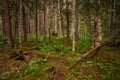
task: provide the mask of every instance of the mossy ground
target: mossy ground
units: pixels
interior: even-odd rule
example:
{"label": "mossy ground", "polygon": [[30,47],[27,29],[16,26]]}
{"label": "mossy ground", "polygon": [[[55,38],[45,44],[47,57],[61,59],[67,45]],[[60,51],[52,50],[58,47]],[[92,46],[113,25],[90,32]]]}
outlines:
{"label": "mossy ground", "polygon": [[[1,51],[0,56],[0,79],[5,80],[120,80],[120,49],[119,47],[115,47],[113,48],[105,48],[101,49],[97,55],[93,58],[88,60],[85,60],[74,67],[75,68],[69,69],[69,68],[74,62],[77,58],[83,55],[84,54],[70,52],[68,53],[55,53],[57,54],[45,53],[41,52],[38,50],[24,50],[23,52],[27,53],[31,53],[33,57],[31,58],[29,63],[27,63],[23,60],[15,60],[8,57],[10,56],[8,51]],[[32,46],[28,43],[24,43],[24,47],[30,47]],[[37,42],[35,45],[31,45],[33,46],[37,45]]]}

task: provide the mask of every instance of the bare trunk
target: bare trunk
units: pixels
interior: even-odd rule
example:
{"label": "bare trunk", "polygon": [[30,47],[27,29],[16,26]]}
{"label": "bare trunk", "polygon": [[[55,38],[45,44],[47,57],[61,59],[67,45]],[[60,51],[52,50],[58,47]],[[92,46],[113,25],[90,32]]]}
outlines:
{"label": "bare trunk", "polygon": [[18,27],[17,29],[18,23],[18,7],[17,9],[18,2],[19,1],[15,0],[16,2],[15,7],[16,5],[15,12],[15,27],[14,31],[15,29],[14,34],[14,38],[17,37],[18,33]]}
{"label": "bare trunk", "polygon": [[114,0],[114,11],[113,16],[113,20],[115,23],[116,15],[116,0]]}
{"label": "bare trunk", "polygon": [[73,40],[72,45],[73,43],[72,50],[74,53],[75,49],[75,32],[76,22],[75,13],[75,9],[76,1],[75,0],[71,1],[73,2],[73,8],[72,21],[72,36]]}
{"label": "bare trunk", "polygon": [[58,32],[57,27],[57,16],[55,12],[54,18],[54,22],[55,30],[55,34]]}
{"label": "bare trunk", "polygon": [[24,0],[22,0],[23,4],[22,2],[22,12],[23,24],[23,32],[24,40],[26,43],[27,39],[27,33],[26,20],[26,15],[24,3]]}
{"label": "bare trunk", "polygon": [[49,32],[49,7],[47,7],[46,10],[46,33],[48,36]]}
{"label": "bare trunk", "polygon": [[[46,41],[46,9],[44,7],[44,25],[43,29],[44,41]],[[44,6],[45,6],[45,5],[44,4]]]}
{"label": "bare trunk", "polygon": [[38,37],[39,39],[40,31],[40,12],[39,10],[37,14],[38,16]]}
{"label": "bare trunk", "polygon": [[38,41],[38,8],[37,10],[38,5],[37,4],[37,0],[36,1],[36,41]]}
{"label": "bare trunk", "polygon": [[109,32],[110,36],[113,32],[112,27],[113,29],[113,25],[114,15],[114,4],[113,6],[114,0],[110,0],[110,12],[109,21],[110,19],[109,24],[109,29],[110,27]]}
{"label": "bare trunk", "polygon": [[60,16],[61,22],[61,26],[62,30],[61,28],[62,32],[63,38],[64,36],[64,29],[63,24],[65,23],[63,23],[62,10],[62,4],[60,0]]}
{"label": "bare trunk", "polygon": [[3,27],[2,25],[3,21],[2,23],[2,17],[0,15],[0,35],[4,34],[3,33]]}
{"label": "bare trunk", "polygon": [[5,23],[4,27],[5,31],[6,39],[7,43],[7,47],[11,49],[12,47],[13,49],[14,45],[12,35],[11,23],[10,18],[9,5],[8,0],[4,0],[4,9]]}
{"label": "bare trunk", "polygon": [[95,0],[93,1],[95,1],[94,6],[95,10],[94,15],[94,47],[102,46],[101,45],[101,17],[96,16],[98,15],[98,2]]}
{"label": "bare trunk", "polygon": [[69,23],[69,2],[70,1],[66,0],[66,18],[67,24],[66,28],[67,32],[66,31],[67,39],[67,44],[70,40],[69,29],[70,24]]}
{"label": "bare trunk", "polygon": [[20,2],[19,6],[20,4],[19,15],[19,43],[21,43],[22,39],[22,1],[20,0],[19,4]]}
{"label": "bare trunk", "polygon": [[[79,21],[80,21],[78,12],[76,12],[76,27],[75,31],[76,29],[75,34],[75,38],[77,41],[79,37],[78,33],[79,35]],[[76,9],[76,11],[77,11],[77,10]]]}
{"label": "bare trunk", "polygon": [[62,35],[62,30],[61,21],[61,17],[60,4],[60,0],[58,0],[58,20],[59,30],[59,34]]}
{"label": "bare trunk", "polygon": [[35,21],[33,16],[32,21],[32,33],[34,37],[35,35]]}

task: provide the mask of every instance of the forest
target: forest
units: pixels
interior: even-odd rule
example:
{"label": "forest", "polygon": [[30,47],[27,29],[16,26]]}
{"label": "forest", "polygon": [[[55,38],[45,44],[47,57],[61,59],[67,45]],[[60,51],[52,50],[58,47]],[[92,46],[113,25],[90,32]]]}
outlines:
{"label": "forest", "polygon": [[120,0],[0,0],[0,80],[120,80]]}

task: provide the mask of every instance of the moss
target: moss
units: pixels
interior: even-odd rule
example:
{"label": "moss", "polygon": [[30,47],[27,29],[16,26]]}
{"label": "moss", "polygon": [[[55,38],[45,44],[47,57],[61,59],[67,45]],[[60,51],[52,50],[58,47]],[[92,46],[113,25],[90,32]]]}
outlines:
{"label": "moss", "polygon": [[[120,50],[116,49],[111,48],[111,50],[109,50],[103,49],[92,59],[88,61],[88,60],[81,63],[76,66],[70,70],[67,68],[77,60],[82,54],[78,53],[68,52],[71,50],[67,49],[68,53],[66,53],[60,54],[59,51],[55,52],[55,54],[46,53],[42,53],[37,50],[25,50],[22,52],[26,53],[30,53],[34,56],[33,57],[30,61],[31,62],[27,64],[23,61],[13,60],[9,59],[9,57],[8,52],[4,51],[2,52],[5,54],[1,54],[0,57],[0,66],[7,67],[4,65],[2,65],[4,60],[4,62],[6,62],[8,68],[8,64],[10,66],[9,69],[10,72],[14,72],[14,74],[10,73],[8,78],[10,79],[8,80],[53,80],[58,78],[64,80],[97,80],[97,79],[101,80],[110,79],[115,80],[119,80],[120,78],[119,73],[120,75],[120,67],[119,69],[120,63],[120,53],[119,55]],[[51,45],[50,47],[52,47],[52,44],[60,44],[64,43],[62,41],[58,43],[56,42],[58,41],[54,41]],[[0,75],[3,73],[6,73],[8,69],[6,71],[5,67],[3,70],[1,67],[0,71],[2,71]],[[25,43],[30,45],[27,45],[23,44],[26,46],[29,48],[29,47],[34,44]],[[63,44],[61,50],[63,50],[62,48],[66,47]],[[55,46],[58,48],[59,45]],[[16,52],[18,51],[20,50],[16,50]],[[2,77],[4,76],[0,76],[0,78]],[[88,50],[87,48],[86,50]],[[113,49],[113,52],[112,50]]]}

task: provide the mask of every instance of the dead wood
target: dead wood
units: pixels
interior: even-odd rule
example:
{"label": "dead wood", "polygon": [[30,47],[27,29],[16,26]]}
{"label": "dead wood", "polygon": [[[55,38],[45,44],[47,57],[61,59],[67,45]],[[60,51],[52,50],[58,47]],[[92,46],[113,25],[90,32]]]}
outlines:
{"label": "dead wood", "polygon": [[8,56],[9,54],[9,58],[17,60],[24,60],[27,55],[31,55],[31,52],[30,54],[29,50],[33,50],[38,49],[38,46],[35,46],[30,48],[28,47],[24,47],[20,49],[14,49],[13,51],[9,52]]}
{"label": "dead wood", "polygon": [[97,47],[95,47],[86,53],[82,56],[77,59],[72,65],[71,67],[70,65],[70,68],[74,67],[76,65],[81,62],[85,59],[87,59],[95,56],[103,46],[106,46],[115,42],[120,36],[120,34],[118,33],[113,36],[109,38],[103,43],[99,46]]}

